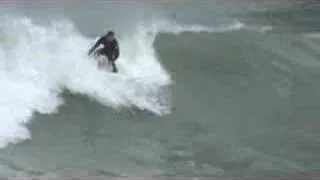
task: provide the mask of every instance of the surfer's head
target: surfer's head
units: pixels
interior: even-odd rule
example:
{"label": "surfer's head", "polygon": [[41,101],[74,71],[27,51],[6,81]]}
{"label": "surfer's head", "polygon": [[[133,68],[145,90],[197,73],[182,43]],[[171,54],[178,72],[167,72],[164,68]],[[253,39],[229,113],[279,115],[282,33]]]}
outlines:
{"label": "surfer's head", "polygon": [[115,38],[115,33],[111,30],[109,30],[106,35],[108,40],[114,40]]}

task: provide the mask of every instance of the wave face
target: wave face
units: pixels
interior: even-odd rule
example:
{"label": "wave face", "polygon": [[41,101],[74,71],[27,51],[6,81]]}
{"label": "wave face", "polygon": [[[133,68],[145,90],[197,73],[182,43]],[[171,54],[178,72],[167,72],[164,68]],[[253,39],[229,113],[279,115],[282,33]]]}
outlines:
{"label": "wave face", "polygon": [[1,62],[1,81],[3,89],[1,94],[2,104],[0,110],[3,115],[2,125],[0,129],[2,139],[0,143],[2,148],[10,142],[18,142],[24,139],[30,138],[30,134],[23,125],[29,121],[34,112],[49,114],[57,112],[58,107],[63,104],[63,100],[60,96],[64,89],[74,93],[84,94],[107,106],[114,108],[127,107],[133,107],[150,111],[159,115],[170,113],[170,104],[164,102],[168,93],[163,94],[163,89],[172,83],[170,75],[161,64],[153,47],[154,39],[159,32],[178,34],[182,32],[211,32],[238,29],[242,27],[241,22],[215,28],[195,25],[180,25],[174,22],[163,20],[154,20],[149,23],[138,23],[134,32],[119,39],[121,46],[121,56],[117,62],[120,70],[120,75],[116,75],[107,71],[98,68],[96,62],[87,56],[88,47],[92,46],[94,39],[87,38],[81,35],[69,20],[55,21],[50,25],[46,26],[35,24],[29,17],[6,18],[1,25],[2,40],[0,52]]}
{"label": "wave face", "polygon": [[[242,28],[243,24],[237,21],[217,26],[211,26],[180,24],[175,21],[164,18],[152,17],[147,20],[139,21],[127,32],[121,34],[118,41],[121,45],[121,54],[117,63],[120,70],[120,75],[116,75],[98,68],[95,61],[87,56],[88,48],[93,45],[95,38],[89,38],[82,34],[68,18],[56,18],[48,23],[38,23],[38,18],[31,18],[32,14],[28,16],[19,15],[5,16],[2,20],[0,31],[2,39],[0,48],[2,93],[0,111],[3,117],[0,129],[0,147],[5,147],[9,142],[16,143],[31,137],[24,125],[30,120],[35,112],[46,114],[56,113],[59,106],[63,104],[65,100],[60,96],[64,90],[78,94],[82,94],[94,99],[102,104],[116,109],[124,107],[145,110],[161,115],[170,113],[170,94],[167,87],[172,83],[172,79],[160,62],[153,46],[154,41],[158,33],[178,34],[184,32],[220,32],[234,30]],[[44,6],[44,3],[37,6]],[[30,6],[27,2],[26,7]]]}

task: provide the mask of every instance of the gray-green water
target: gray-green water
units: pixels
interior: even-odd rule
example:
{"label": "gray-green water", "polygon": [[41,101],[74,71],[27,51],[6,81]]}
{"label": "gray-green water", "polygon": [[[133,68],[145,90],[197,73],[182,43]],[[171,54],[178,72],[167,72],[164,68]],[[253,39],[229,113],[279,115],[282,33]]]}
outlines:
{"label": "gray-green water", "polygon": [[[68,172],[92,172],[103,171],[108,172],[106,176],[128,174],[135,176],[147,177],[151,174],[159,175],[170,174],[176,176],[220,176],[224,177],[251,176],[261,177],[265,174],[308,172],[318,170],[320,166],[319,94],[320,86],[318,82],[319,74],[320,41],[316,35],[318,31],[319,6],[315,4],[299,4],[255,5],[243,3],[178,3],[172,4],[112,3],[71,3],[63,4],[53,3],[18,3],[15,8],[11,5],[1,5],[7,10],[4,14],[17,20],[25,15],[35,23],[24,25],[28,30],[9,24],[4,29],[31,36],[34,27],[42,26],[44,30],[49,29],[49,18],[63,19],[73,22],[79,33],[74,39],[64,42],[67,36],[58,36],[61,40],[41,39],[49,42],[47,48],[51,50],[40,67],[34,68],[38,61],[31,55],[17,62],[27,65],[24,69],[8,61],[8,51],[17,48],[8,44],[8,40],[3,42],[2,70],[6,72],[19,71],[14,77],[3,76],[5,91],[1,108],[9,108],[11,113],[3,109],[0,132],[2,143],[13,137],[22,140],[18,143],[6,144],[2,149],[0,155],[0,173],[5,177],[24,171],[32,171],[58,174]],[[125,85],[133,81],[112,80],[104,87],[111,90],[101,90],[99,83],[102,75],[92,69],[79,66],[79,82],[71,73],[61,73],[65,70],[77,71],[77,64],[88,62],[89,58],[80,57],[76,54],[85,54],[95,37],[110,27],[119,32],[120,44],[125,47],[119,60],[120,72],[130,74],[138,73],[142,81],[152,81],[151,85]],[[49,110],[47,114],[43,113],[35,113],[29,119],[23,115],[11,118],[10,114],[19,114],[25,107],[32,108],[41,105],[54,104],[55,94],[49,94],[50,98],[38,103],[33,103],[37,98],[36,88],[48,87],[53,80],[67,89],[66,93],[59,92],[64,100],[55,113]],[[13,133],[7,130],[21,122],[20,118],[29,121],[26,128],[31,132],[32,139],[24,139],[25,135],[18,127]],[[45,77],[46,81],[35,81],[35,88],[30,90],[27,82],[37,76]],[[22,78],[22,88],[5,84],[12,79],[18,84],[17,78]],[[29,68],[40,71],[29,80],[26,72]],[[165,97],[166,103],[154,101],[148,96]],[[120,105],[117,109],[111,106],[123,101],[130,108]],[[40,37],[58,37],[50,31]],[[145,28],[136,30],[136,24],[142,21]],[[56,46],[69,46],[66,51],[56,50]],[[129,88],[133,88],[140,95],[127,93]],[[144,30],[148,31],[146,36],[138,36],[139,32]],[[161,83],[169,75],[172,82]],[[31,53],[39,47],[34,42]],[[8,103],[7,99],[25,103]],[[151,31],[150,20],[157,31]],[[165,108],[170,108],[170,113],[162,113]],[[154,41],[147,35],[150,30],[150,36],[156,35]],[[5,37],[12,43],[13,37]],[[65,63],[56,68],[54,64]],[[150,54],[150,50],[155,50],[155,54]],[[63,33],[64,25],[59,28]],[[126,57],[135,57],[127,61]],[[157,66],[157,62],[161,62],[161,67]],[[110,74],[103,78],[112,78]],[[97,98],[94,93],[101,93]],[[18,53],[26,51],[18,49]]]}

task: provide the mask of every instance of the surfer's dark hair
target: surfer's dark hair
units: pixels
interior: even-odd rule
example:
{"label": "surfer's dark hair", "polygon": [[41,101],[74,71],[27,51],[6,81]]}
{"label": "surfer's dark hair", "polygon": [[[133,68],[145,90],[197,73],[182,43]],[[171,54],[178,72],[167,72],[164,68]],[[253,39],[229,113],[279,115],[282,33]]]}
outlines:
{"label": "surfer's dark hair", "polygon": [[107,32],[107,36],[114,36],[116,34],[111,30]]}

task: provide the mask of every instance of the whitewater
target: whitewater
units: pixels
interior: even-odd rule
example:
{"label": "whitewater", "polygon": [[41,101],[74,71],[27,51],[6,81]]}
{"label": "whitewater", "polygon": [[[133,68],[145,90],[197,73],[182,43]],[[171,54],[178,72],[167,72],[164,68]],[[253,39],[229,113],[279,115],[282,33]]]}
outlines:
{"label": "whitewater", "polygon": [[[121,76],[115,76],[109,72],[98,69],[95,61],[87,56],[88,47],[93,45],[94,39],[86,38],[79,34],[70,22],[66,21],[53,22],[51,26],[47,27],[36,25],[30,19],[26,18],[8,18],[1,23],[1,36],[3,37],[1,45],[1,87],[1,104],[0,113],[2,117],[0,131],[1,140],[0,145],[4,147],[11,142],[15,143],[30,138],[30,134],[24,126],[31,118],[34,112],[46,114],[51,114],[57,112],[57,108],[64,102],[60,95],[65,88],[73,93],[83,94],[98,101],[107,106],[118,108],[124,106],[135,106],[141,109],[145,109],[160,114],[167,109],[156,102],[153,102],[152,97],[147,96],[150,91],[154,92],[162,86],[170,84],[170,77],[157,60],[156,56],[152,48],[152,38],[141,32],[131,39],[120,39],[122,53],[119,61],[119,65]],[[132,79],[139,79],[133,82]]]}

